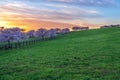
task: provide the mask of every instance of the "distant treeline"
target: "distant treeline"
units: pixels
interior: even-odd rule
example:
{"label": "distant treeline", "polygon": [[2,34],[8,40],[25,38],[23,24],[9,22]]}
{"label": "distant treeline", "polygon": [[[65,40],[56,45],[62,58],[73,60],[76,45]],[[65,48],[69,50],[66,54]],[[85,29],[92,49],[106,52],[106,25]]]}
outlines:
{"label": "distant treeline", "polygon": [[116,27],[120,27],[120,25],[118,24],[116,25],[108,25],[100,26],[100,28],[109,28]]}

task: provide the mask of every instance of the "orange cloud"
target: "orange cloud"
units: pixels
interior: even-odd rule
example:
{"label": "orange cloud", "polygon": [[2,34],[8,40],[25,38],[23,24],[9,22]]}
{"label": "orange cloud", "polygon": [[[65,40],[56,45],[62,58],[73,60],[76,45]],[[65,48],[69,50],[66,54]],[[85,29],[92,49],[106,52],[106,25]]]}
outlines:
{"label": "orange cloud", "polygon": [[[85,21],[81,20],[76,20],[76,17],[78,16],[73,15],[73,12],[72,13],[70,8],[68,11],[68,8],[64,10],[63,10],[60,12],[56,12],[49,10],[45,10],[41,9],[41,10],[33,8],[34,7],[27,7],[26,5],[12,4],[14,5],[10,4],[6,4],[8,5],[0,6],[0,12],[1,10],[0,15],[1,19],[0,24],[1,26],[14,27],[19,27],[23,28],[27,30],[35,29],[35,30],[39,28],[47,28],[47,29],[51,28],[55,28],[57,27],[62,28],[66,28],[66,27],[70,28],[76,25],[89,26],[89,25],[94,26],[90,24]],[[93,14],[99,14],[99,13],[95,11],[77,10],[79,9],[73,11],[76,12],[74,13],[85,12],[87,15],[88,13]],[[62,23],[63,22],[65,23]]]}
{"label": "orange cloud", "polygon": [[30,18],[27,16],[22,15],[24,16],[20,15],[16,16],[18,15],[7,15],[5,16],[5,15],[1,17],[3,18],[2,21],[3,19],[2,23],[3,21],[7,22],[2,25],[6,26],[11,27],[9,26],[14,27],[20,27],[28,30],[35,29],[35,30],[39,28],[47,28],[47,29],[59,27],[60,28],[70,27],[68,28],[75,26],[73,24],[63,23],[56,22],[46,21],[39,20],[32,18]]}
{"label": "orange cloud", "polygon": [[0,16],[2,19],[2,21],[0,23],[1,24],[8,27],[18,27],[23,28],[27,30],[35,29],[33,30],[35,30],[39,28],[48,28],[46,29],[54,28],[58,28],[56,27],[61,28],[67,28],[65,27],[72,28],[72,27],[77,25],[84,26],[94,26],[96,25],[89,24],[85,21],[81,20],[75,20],[64,23],[57,22],[45,21],[37,19],[37,16],[32,15],[28,14],[24,15],[12,13],[8,13],[4,14],[0,14]]}

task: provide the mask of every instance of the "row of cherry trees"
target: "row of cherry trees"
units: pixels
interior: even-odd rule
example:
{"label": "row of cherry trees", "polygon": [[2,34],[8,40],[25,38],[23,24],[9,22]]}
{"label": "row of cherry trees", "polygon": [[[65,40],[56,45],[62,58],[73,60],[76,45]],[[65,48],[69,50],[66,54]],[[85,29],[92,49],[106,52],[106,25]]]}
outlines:
{"label": "row of cherry trees", "polygon": [[10,28],[8,29],[0,30],[0,42],[8,42],[8,44],[11,42],[20,42],[20,41],[32,38],[43,39],[56,37],[58,34],[64,34],[69,32],[70,30],[67,28],[63,29],[59,29],[59,28],[47,30],[42,28],[37,30],[38,31],[33,30],[27,31],[29,32],[24,32],[22,29],[18,28]]}
{"label": "row of cherry trees", "polygon": [[[24,32],[24,30],[19,28],[14,28],[4,29],[4,27],[1,27],[0,30],[0,43],[3,42],[8,42],[10,45],[10,42],[20,42],[20,41],[32,38],[43,39],[56,37],[58,34],[64,34],[70,32],[69,28],[60,29],[58,28],[47,30],[43,28],[38,29],[37,31],[33,30],[27,31],[29,32]],[[74,31],[85,30],[89,29],[89,27],[85,27],[76,26],[72,27],[73,32]]]}

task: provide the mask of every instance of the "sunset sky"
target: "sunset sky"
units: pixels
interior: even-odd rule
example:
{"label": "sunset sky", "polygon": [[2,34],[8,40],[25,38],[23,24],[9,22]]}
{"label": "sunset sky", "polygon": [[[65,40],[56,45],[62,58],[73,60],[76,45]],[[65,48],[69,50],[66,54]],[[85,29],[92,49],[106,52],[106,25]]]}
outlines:
{"label": "sunset sky", "polygon": [[37,29],[42,27],[45,28],[53,28],[58,27],[60,28],[69,27],[69,28],[75,25],[88,26],[89,26],[92,28],[94,28],[101,25],[108,24],[119,24],[120,22],[120,0],[0,0],[0,26],[11,27],[19,27],[27,29]]}

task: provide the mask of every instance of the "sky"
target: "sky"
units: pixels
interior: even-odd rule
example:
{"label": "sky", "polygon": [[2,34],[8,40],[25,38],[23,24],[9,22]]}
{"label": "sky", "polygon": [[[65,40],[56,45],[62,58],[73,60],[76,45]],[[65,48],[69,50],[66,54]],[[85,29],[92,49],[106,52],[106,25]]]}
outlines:
{"label": "sky", "polygon": [[102,25],[119,24],[120,22],[120,0],[0,0],[0,26],[11,27],[18,27],[30,30],[30,29],[47,28],[56,28],[56,27],[60,28],[64,28],[66,27],[71,28],[71,27],[76,25],[81,26],[90,26],[91,28],[95,28],[100,26]]}

